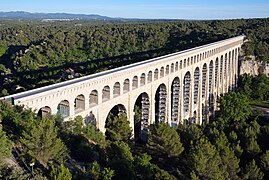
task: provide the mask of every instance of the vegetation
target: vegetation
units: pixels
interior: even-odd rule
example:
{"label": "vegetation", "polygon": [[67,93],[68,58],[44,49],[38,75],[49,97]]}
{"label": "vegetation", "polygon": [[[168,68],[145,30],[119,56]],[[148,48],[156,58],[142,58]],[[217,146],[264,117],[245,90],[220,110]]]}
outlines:
{"label": "vegetation", "polygon": [[[0,88],[1,96],[35,88],[77,77],[102,71],[155,57],[220,40],[242,34],[246,35],[248,40],[243,47],[246,56],[255,55],[257,60],[265,61],[269,61],[269,39],[267,35],[269,30],[268,18],[262,19],[215,20],[209,21],[160,21],[116,22],[108,21],[104,22],[92,21],[51,22],[27,21],[13,21],[1,20],[0,23],[5,25],[0,26],[0,84],[4,84]],[[67,70],[71,68],[76,72],[71,76]]]}

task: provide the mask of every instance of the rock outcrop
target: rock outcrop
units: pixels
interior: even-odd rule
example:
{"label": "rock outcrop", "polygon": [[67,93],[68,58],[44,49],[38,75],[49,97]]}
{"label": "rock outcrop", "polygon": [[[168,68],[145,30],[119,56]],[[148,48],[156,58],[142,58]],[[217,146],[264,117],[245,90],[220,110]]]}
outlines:
{"label": "rock outcrop", "polygon": [[245,74],[250,74],[254,76],[257,76],[259,74],[264,74],[269,77],[269,63],[268,63],[261,61],[256,61],[254,56],[249,57],[249,55],[247,58],[243,58],[243,56],[240,60],[240,65],[239,74],[241,75],[247,73]]}

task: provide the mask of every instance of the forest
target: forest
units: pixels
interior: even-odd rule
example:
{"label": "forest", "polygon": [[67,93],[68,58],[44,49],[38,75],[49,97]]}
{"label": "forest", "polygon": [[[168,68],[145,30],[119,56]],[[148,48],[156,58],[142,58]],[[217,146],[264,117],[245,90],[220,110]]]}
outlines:
{"label": "forest", "polygon": [[[269,102],[269,80],[264,74],[254,77],[245,74],[239,78],[239,86],[235,92],[230,92],[220,96],[219,103],[219,110],[214,118],[210,117],[210,122],[201,125],[195,124],[182,124],[172,127],[163,122],[150,125],[147,140],[133,139],[130,124],[125,114],[114,115],[109,113],[106,123],[106,134],[101,133],[96,127],[94,123],[85,124],[83,119],[80,115],[71,121],[63,121],[60,116],[50,115],[41,118],[34,112],[21,106],[12,106],[5,102],[0,102],[0,179],[51,179],[55,180],[74,179],[164,179],[269,179],[269,173],[269,116],[260,110],[251,106],[251,102]],[[142,117],[138,113],[136,118]]]}
{"label": "forest", "polygon": [[[258,61],[269,61],[269,32],[268,18],[261,19],[214,20],[202,21],[179,21],[174,20],[164,21],[157,20],[147,21],[133,21],[129,22],[121,21],[82,21],[60,22],[20,21],[0,20],[0,84],[4,84],[0,87],[0,96],[3,96],[52,84],[70,79],[87,75],[155,57],[221,40],[239,35],[246,35],[247,40],[243,47],[247,56],[254,55]],[[74,70],[74,74],[70,75],[68,70]]]}
{"label": "forest", "polygon": [[[12,106],[4,101],[0,101],[0,179],[51,179],[55,180],[84,179],[106,180],[115,179],[253,179],[269,179],[269,116],[260,107],[269,108],[269,79],[264,74],[254,77],[245,74],[239,77],[238,86],[235,92],[230,92],[220,96],[218,110],[215,117],[211,117],[210,122],[201,125],[193,124],[182,124],[172,127],[163,122],[150,125],[146,140],[134,139],[129,122],[125,114],[107,116],[105,135],[97,129],[94,123],[85,123],[83,117],[78,116],[71,121],[64,122],[60,116],[50,115],[41,118],[37,113],[20,106]],[[262,19],[251,19],[196,21],[161,21],[115,22],[81,21],[49,23],[34,21],[16,21],[0,20],[0,91],[2,96],[39,87],[117,67],[193,47],[244,34],[247,39],[243,46],[244,57],[253,56],[259,61],[269,62],[269,33],[268,18]],[[77,73],[72,77],[65,72],[71,67]],[[139,121],[140,115],[138,109],[135,118]]]}

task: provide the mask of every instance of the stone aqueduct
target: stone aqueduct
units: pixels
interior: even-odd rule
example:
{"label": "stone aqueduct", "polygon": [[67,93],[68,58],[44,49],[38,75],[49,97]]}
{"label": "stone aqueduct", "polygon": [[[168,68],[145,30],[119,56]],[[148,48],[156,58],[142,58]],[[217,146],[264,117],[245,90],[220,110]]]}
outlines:
{"label": "stone aqueduct", "polygon": [[214,111],[217,107],[216,101],[218,96],[223,93],[233,90],[236,84],[238,73],[238,58],[240,54],[240,49],[243,42],[244,36],[236,37],[202,46],[164,56],[125,66],[92,75],[87,76],[52,85],[45,87],[8,96],[2,98],[10,101],[14,104],[22,105],[37,110],[39,114],[43,115],[47,113],[57,114],[58,112],[66,120],[73,118],[78,115],[82,115],[90,120],[95,120],[97,128],[104,132],[106,119],[111,109],[116,109],[120,112],[125,112],[134,130],[134,110],[135,104],[139,104],[142,108],[141,130],[145,130],[149,124],[159,121],[165,121],[172,125],[183,123],[196,123],[200,124],[208,120],[209,116],[214,114]]}

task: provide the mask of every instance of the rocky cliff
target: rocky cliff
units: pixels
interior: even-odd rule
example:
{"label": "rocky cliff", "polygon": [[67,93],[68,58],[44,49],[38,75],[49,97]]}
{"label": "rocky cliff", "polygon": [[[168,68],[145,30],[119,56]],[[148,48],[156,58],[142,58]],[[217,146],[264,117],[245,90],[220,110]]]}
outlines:
{"label": "rocky cliff", "polygon": [[269,78],[269,64],[261,61],[256,61],[254,56],[253,56],[245,58],[243,57],[242,57],[239,62],[240,62],[240,66],[239,71],[240,75],[244,74],[245,73],[250,74],[254,76],[255,76],[259,74],[264,74],[268,76]]}

